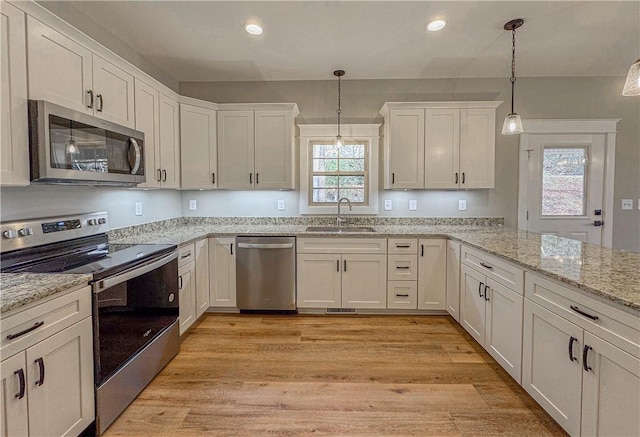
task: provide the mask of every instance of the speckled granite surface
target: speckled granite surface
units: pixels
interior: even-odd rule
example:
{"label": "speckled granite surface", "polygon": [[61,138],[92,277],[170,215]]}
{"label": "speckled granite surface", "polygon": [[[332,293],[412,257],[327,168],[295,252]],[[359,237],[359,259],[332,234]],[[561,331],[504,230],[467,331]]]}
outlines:
{"label": "speckled granite surface", "polygon": [[2,273],[0,276],[0,303],[1,307],[0,312],[2,314],[30,303],[69,289],[78,287],[83,285],[87,285],[92,276],[88,275],[68,274],[42,274],[20,273]]}
{"label": "speckled granite surface", "polygon": [[189,219],[180,224],[173,224],[151,232],[131,233],[118,233],[109,236],[115,242],[138,243],[162,243],[183,244],[211,235],[227,236],[244,235],[287,235],[301,237],[319,236],[326,237],[404,237],[408,238],[427,237],[447,237],[483,250],[491,254],[605,298],[636,311],[640,311],[640,254],[580,243],[579,241],[495,226],[486,226],[482,220],[465,225],[445,224],[418,224],[414,223],[374,225],[375,233],[349,233],[345,234],[306,232],[306,225],[294,222],[289,224],[264,221],[260,224],[250,221],[240,221],[235,224],[224,224],[213,219]]}

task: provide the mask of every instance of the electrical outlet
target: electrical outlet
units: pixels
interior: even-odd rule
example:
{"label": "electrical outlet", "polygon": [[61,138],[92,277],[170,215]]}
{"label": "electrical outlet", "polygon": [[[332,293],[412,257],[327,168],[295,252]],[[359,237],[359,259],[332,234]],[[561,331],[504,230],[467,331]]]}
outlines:
{"label": "electrical outlet", "polygon": [[282,211],[284,211],[286,209],[285,206],[285,200],[281,199],[280,198],[277,202],[277,210]]}
{"label": "electrical outlet", "polygon": [[621,203],[622,203],[621,209],[624,210],[632,210],[633,208],[633,199],[622,199]]}
{"label": "electrical outlet", "polygon": [[384,210],[387,211],[391,211],[392,209],[392,200],[385,200],[384,203]]}
{"label": "electrical outlet", "polygon": [[413,199],[412,199],[410,200],[409,201],[409,210],[413,211],[417,210],[417,200]]}
{"label": "electrical outlet", "polygon": [[140,201],[136,201],[135,204],[135,215],[137,216],[141,216],[142,214],[142,202]]}
{"label": "electrical outlet", "polygon": [[467,204],[466,200],[462,199],[460,200],[459,201],[458,208],[460,211],[464,211],[467,210]]}
{"label": "electrical outlet", "polygon": [[189,200],[189,210],[197,210],[197,201],[193,199]]}

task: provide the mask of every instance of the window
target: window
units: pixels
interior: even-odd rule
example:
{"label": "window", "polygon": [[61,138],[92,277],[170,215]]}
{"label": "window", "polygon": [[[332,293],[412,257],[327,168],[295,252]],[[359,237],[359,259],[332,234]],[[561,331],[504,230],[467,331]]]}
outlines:
{"label": "window", "polygon": [[585,181],[587,162],[587,151],[585,147],[573,148],[564,147],[558,148],[549,148],[545,147],[543,153],[542,178],[542,216],[585,216],[586,204],[586,192]]}
{"label": "window", "polygon": [[333,144],[326,141],[316,141],[310,143],[311,167],[309,174],[311,180],[309,184],[309,197],[311,205],[321,205],[329,203],[335,203],[341,198],[348,198],[353,205],[368,205],[367,173],[368,165],[367,142],[362,141],[354,142],[348,142],[341,147],[337,147]]}
{"label": "window", "polygon": [[337,129],[336,125],[321,124],[323,125],[299,125],[300,133],[300,179],[299,206],[301,214],[321,214],[332,215],[337,213],[337,203],[340,198],[346,197],[351,201],[352,209],[342,208],[344,214],[378,214],[378,194],[379,144],[380,124],[341,125],[341,131],[345,144],[339,149],[333,145]]}

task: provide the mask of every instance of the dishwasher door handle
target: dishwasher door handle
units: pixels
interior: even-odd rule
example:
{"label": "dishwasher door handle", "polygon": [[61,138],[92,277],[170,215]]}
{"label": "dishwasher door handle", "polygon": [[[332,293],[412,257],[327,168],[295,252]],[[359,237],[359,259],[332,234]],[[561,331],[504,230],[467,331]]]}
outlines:
{"label": "dishwasher door handle", "polygon": [[270,243],[237,243],[238,248],[255,249],[286,249],[293,248],[293,243],[284,243],[280,244]]}

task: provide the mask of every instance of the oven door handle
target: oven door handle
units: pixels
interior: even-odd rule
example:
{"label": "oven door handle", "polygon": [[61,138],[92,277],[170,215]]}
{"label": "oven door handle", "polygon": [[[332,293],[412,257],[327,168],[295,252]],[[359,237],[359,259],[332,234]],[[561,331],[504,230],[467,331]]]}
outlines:
{"label": "oven door handle", "polygon": [[154,270],[178,258],[178,254],[177,250],[170,254],[161,258],[122,272],[112,277],[97,281],[94,285],[94,293],[99,293],[102,291],[129,280]]}

